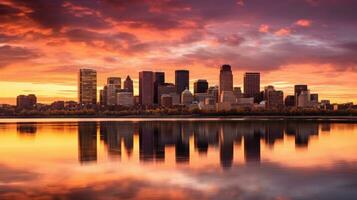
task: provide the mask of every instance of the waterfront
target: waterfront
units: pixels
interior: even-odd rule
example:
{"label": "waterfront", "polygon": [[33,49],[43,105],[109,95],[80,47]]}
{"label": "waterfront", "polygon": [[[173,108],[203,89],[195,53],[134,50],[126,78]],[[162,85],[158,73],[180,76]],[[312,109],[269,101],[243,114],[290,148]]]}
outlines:
{"label": "waterfront", "polygon": [[3,120],[0,126],[0,199],[354,199],[357,195],[357,123],[315,121],[220,119],[120,119],[113,121],[94,119],[43,119]]}

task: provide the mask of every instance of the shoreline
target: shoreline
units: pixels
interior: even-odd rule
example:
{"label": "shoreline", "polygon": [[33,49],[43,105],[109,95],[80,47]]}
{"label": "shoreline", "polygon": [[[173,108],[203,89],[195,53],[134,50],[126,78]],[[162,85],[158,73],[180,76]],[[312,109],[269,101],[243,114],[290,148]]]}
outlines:
{"label": "shoreline", "polygon": [[318,116],[320,115],[312,116],[304,116],[264,115],[254,115],[238,116],[234,115],[228,116],[213,116],[191,115],[174,115],[166,116],[144,115],[132,115],[128,116],[121,116],[117,117],[109,116],[44,116],[16,116],[8,117],[0,116],[0,123],[15,122],[40,122],[38,121],[50,122],[63,121],[61,122],[72,121],[136,121],[197,121],[214,121],[223,120],[242,121],[284,121],[286,120],[291,121],[301,121],[342,122],[348,122],[357,123],[357,116]]}

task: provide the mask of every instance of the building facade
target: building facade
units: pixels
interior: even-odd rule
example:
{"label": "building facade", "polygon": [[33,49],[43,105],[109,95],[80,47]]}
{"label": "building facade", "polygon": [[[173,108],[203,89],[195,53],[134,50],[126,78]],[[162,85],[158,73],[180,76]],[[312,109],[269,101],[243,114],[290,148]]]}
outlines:
{"label": "building facade", "polygon": [[158,104],[160,100],[160,97],[158,93],[158,87],[163,84],[165,83],[165,73],[163,72],[155,72],[154,75],[155,75],[154,86],[154,104]]}
{"label": "building facade", "polygon": [[185,89],[189,89],[189,71],[187,70],[176,70],[175,73],[175,78],[176,92],[181,95],[182,93]]}
{"label": "building facade", "polygon": [[208,82],[207,80],[199,79],[201,80],[196,80],[198,81],[194,82],[194,94],[201,93],[207,93],[208,87]]}
{"label": "building facade", "polygon": [[16,104],[17,108],[24,109],[30,109],[34,108],[34,107],[37,103],[37,98],[34,94],[30,94],[28,95],[21,95],[17,96],[16,100]]}
{"label": "building facade", "polygon": [[260,73],[256,72],[246,72],[244,75],[244,93],[245,97],[249,98],[252,97],[254,98],[256,103],[258,103],[257,100],[259,99],[260,93]]}
{"label": "building facade", "polygon": [[80,69],[79,73],[78,84],[78,99],[79,103],[84,104],[96,104],[97,100],[97,73],[95,70],[89,69]]}
{"label": "building facade", "polygon": [[128,75],[125,80],[124,83],[124,88],[126,91],[134,93],[133,84],[133,82],[129,75]]}
{"label": "building facade", "polygon": [[231,68],[231,66],[226,64],[224,65],[222,65],[220,69],[219,86],[219,94],[220,94],[224,91],[233,91],[233,76]]}
{"label": "building facade", "polygon": [[298,107],[299,103],[299,95],[303,92],[301,91],[306,91],[308,90],[308,86],[306,85],[295,85],[294,88],[295,104],[296,107]]}
{"label": "building facade", "polygon": [[139,72],[139,103],[142,105],[147,105],[145,106],[152,105],[153,105],[154,101],[154,73],[151,71],[141,71],[143,72]]}

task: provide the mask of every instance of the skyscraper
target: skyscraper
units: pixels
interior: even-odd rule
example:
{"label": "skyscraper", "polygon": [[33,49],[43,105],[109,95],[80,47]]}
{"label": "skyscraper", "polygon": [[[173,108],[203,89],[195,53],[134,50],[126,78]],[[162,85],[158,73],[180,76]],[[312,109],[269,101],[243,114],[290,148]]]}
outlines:
{"label": "skyscraper", "polygon": [[233,75],[231,70],[231,66],[226,64],[224,65],[222,65],[220,69],[219,86],[219,94],[220,94],[224,91],[233,91]]}
{"label": "skyscraper", "polygon": [[295,106],[298,106],[299,104],[298,99],[299,95],[303,92],[301,91],[306,91],[308,90],[308,86],[306,85],[295,85],[294,88],[295,104]]}
{"label": "skyscraper", "polygon": [[133,94],[133,82],[129,75],[128,75],[125,80],[124,83],[124,89],[128,91],[128,92],[132,92]]}
{"label": "skyscraper", "polygon": [[84,104],[96,104],[97,100],[97,74],[95,70],[89,69],[80,69],[79,73],[78,86],[78,99],[79,103]]}
{"label": "skyscraper", "polygon": [[254,97],[255,103],[259,99],[260,91],[260,73],[254,72],[246,72],[244,75],[244,93],[245,97]]}
{"label": "skyscraper", "polygon": [[155,72],[154,75],[155,73],[154,88],[154,103],[157,104],[159,103],[160,96],[159,98],[158,94],[158,87],[163,84],[165,83],[165,73],[163,72]]}
{"label": "skyscraper", "polygon": [[142,105],[152,105],[154,100],[154,73],[151,71],[141,71],[143,72],[139,72],[139,103]]}
{"label": "skyscraper", "polygon": [[199,93],[207,93],[208,88],[208,84],[207,80],[205,80],[199,79],[201,80],[196,80],[198,81],[194,82],[194,94]]}
{"label": "skyscraper", "polygon": [[116,105],[117,101],[117,91],[118,93],[121,89],[121,78],[119,77],[108,77],[107,80],[107,84],[106,93],[107,91],[106,97],[106,101],[107,99],[106,105]]}
{"label": "skyscraper", "polygon": [[181,95],[181,94],[186,88],[189,89],[189,71],[187,70],[176,70],[175,73],[175,82],[177,93]]}

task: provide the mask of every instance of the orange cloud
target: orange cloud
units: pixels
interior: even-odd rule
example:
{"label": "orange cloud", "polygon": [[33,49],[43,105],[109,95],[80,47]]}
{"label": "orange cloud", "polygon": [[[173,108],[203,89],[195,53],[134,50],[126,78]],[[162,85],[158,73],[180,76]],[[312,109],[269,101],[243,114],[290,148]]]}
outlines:
{"label": "orange cloud", "polygon": [[263,24],[261,26],[260,24],[259,32],[265,33],[269,32],[269,28],[271,27],[267,26],[269,25]]}
{"label": "orange cloud", "polygon": [[309,20],[305,19],[301,19],[297,21],[296,21],[295,25],[297,25],[303,27],[310,27],[312,22]]}
{"label": "orange cloud", "polygon": [[283,28],[279,29],[279,30],[275,32],[275,35],[280,36],[286,36],[291,34],[291,30],[288,28]]}

